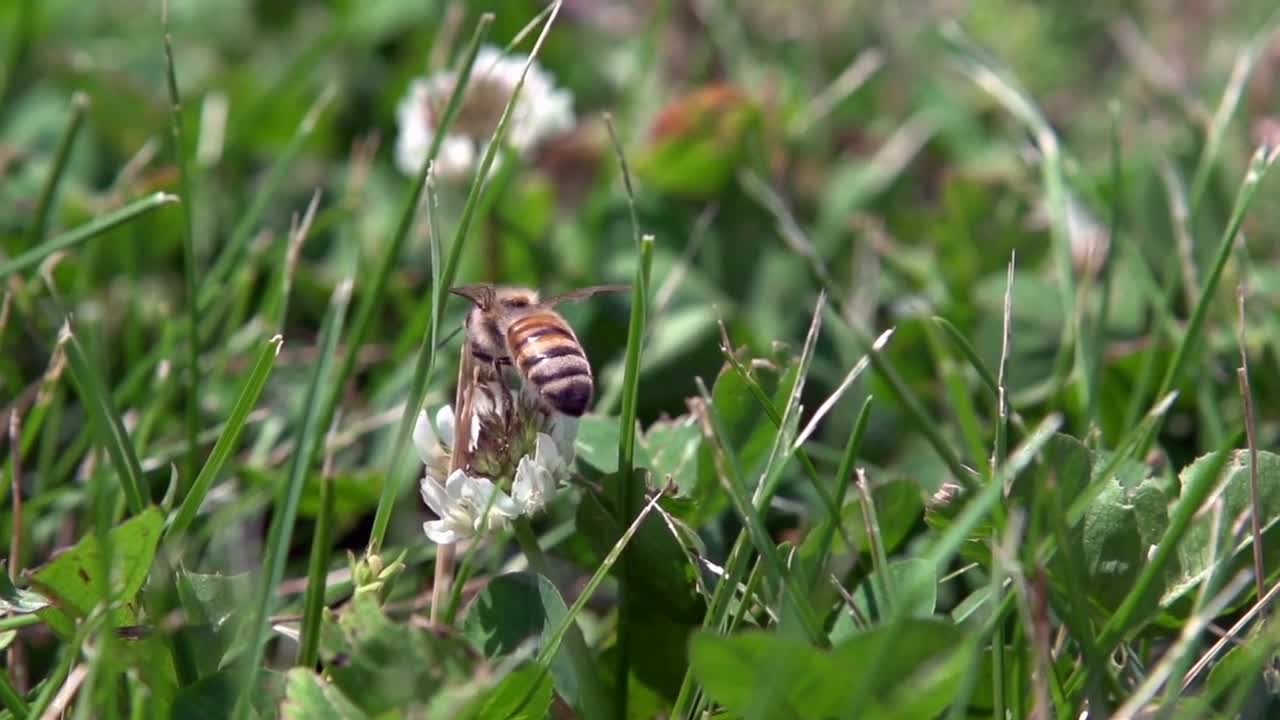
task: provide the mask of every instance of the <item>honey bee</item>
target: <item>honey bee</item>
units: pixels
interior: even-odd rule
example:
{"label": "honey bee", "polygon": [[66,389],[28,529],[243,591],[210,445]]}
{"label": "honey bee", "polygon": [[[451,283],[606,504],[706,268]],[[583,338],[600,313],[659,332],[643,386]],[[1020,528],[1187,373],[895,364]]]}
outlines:
{"label": "honey bee", "polygon": [[491,366],[499,373],[503,367],[513,367],[550,409],[570,416],[580,417],[590,405],[594,390],[591,366],[576,335],[563,317],[552,308],[562,302],[585,299],[597,294],[629,291],[627,285],[605,285],[582,288],[541,299],[536,290],[520,287],[502,287],[489,284],[476,284],[452,288],[450,292],[470,300],[474,305],[465,318],[466,341],[472,359],[478,364]]}

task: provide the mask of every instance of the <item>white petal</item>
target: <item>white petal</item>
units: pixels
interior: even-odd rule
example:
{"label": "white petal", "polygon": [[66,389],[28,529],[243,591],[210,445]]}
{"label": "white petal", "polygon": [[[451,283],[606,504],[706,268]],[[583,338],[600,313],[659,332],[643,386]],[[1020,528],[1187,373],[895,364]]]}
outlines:
{"label": "white petal", "polygon": [[452,544],[470,536],[464,536],[456,529],[444,520],[426,521],[423,526],[423,530],[430,540],[439,544]]}
{"label": "white petal", "polygon": [[454,435],[454,415],[451,406],[446,405],[437,412],[435,423],[441,444],[447,449],[451,447]]}
{"label": "white petal", "polygon": [[573,461],[575,456],[574,445],[578,428],[578,418],[558,413],[553,413],[549,422],[548,432],[566,466]]}
{"label": "white petal", "polygon": [[488,478],[463,476],[467,478],[461,486],[461,497],[464,505],[475,509],[474,514],[479,514],[488,506],[490,519],[494,516],[516,517],[519,513],[519,509],[508,495],[494,485]]}
{"label": "white petal", "polygon": [[512,497],[515,503],[527,513],[530,501],[534,494],[536,481],[535,470],[536,465],[527,455],[519,460],[512,487]]}
{"label": "white petal", "polygon": [[544,468],[554,476],[558,476],[565,468],[565,464],[552,437],[544,433],[538,433],[535,442],[537,463]]}
{"label": "white petal", "polygon": [[436,479],[427,474],[420,483],[421,494],[425,503],[436,515],[443,517],[447,515],[452,502],[447,493],[446,488],[441,486]]}
{"label": "white petal", "polygon": [[421,460],[425,464],[431,464],[439,450],[439,443],[427,413],[423,409],[418,415],[413,432],[413,442]]}

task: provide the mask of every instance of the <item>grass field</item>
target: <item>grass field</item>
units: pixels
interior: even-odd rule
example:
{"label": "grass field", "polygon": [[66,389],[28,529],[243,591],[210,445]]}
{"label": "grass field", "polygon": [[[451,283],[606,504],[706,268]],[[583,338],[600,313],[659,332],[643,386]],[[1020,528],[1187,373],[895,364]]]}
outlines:
{"label": "grass field", "polygon": [[[1272,601],[1280,569],[1280,205],[1268,170],[1280,152],[1280,13],[1266,0],[779,2],[773,0],[420,2],[409,0],[7,0],[0,8],[0,546],[0,718],[1265,718],[1280,712],[1280,632]],[[534,397],[550,381],[488,376],[460,333],[472,302],[447,290],[480,282],[533,287],[547,295],[608,283],[626,288],[558,306],[594,369],[593,407],[576,422]]]}

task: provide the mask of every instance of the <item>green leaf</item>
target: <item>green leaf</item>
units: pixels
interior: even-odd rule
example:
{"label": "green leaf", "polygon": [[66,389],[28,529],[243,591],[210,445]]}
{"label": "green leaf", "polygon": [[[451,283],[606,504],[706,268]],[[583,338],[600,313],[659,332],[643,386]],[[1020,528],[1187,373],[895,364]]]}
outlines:
{"label": "green leaf", "polygon": [[1167,508],[1169,500],[1155,479],[1145,477],[1135,485],[1125,487],[1116,475],[1103,480],[1102,489],[1091,503],[1075,533],[1082,545],[1085,572],[1091,597],[1104,608],[1115,608],[1126,595],[1146,563],[1150,549],[1159,542],[1168,524]]}
{"label": "green leaf", "polygon": [[[658,514],[652,512],[642,523],[624,554],[629,560],[615,567],[616,572],[628,572],[627,581],[645,601],[651,611],[684,622],[699,623],[705,610],[705,605],[696,591],[695,570],[674,536]],[[623,527],[616,517],[613,507],[605,498],[594,493],[585,493],[577,509],[576,527],[599,557],[604,557],[623,534]]]}
{"label": "green leaf", "polygon": [[178,691],[174,699],[174,720],[217,720],[230,717],[237,699],[235,671],[229,669],[225,669],[204,677]]}
{"label": "green leaf", "polygon": [[[821,652],[796,639],[754,631],[726,638],[707,633],[696,634],[691,645],[691,660],[696,676],[710,696],[732,713],[756,717],[821,718],[839,716],[858,688],[850,679],[850,670],[875,668],[879,685],[871,689],[870,697],[879,705],[857,709],[865,715],[878,708],[887,717],[908,700],[913,712],[900,717],[934,717],[949,703],[961,677],[962,665],[954,660],[954,653],[964,645],[962,632],[951,623],[932,619],[906,619],[851,636],[829,652]],[[888,641],[893,651],[881,652]]]}
{"label": "green leaf", "polygon": [[[937,569],[925,558],[910,558],[891,562],[889,566],[889,575],[894,588],[893,598],[905,605],[898,611],[905,612],[909,617],[927,618],[935,613],[937,597]],[[867,594],[875,598],[875,607],[880,616],[884,616],[889,605],[888,601],[874,590],[874,585],[868,577],[852,594],[855,606],[864,618],[875,617],[877,613],[872,613]],[[831,632],[831,643],[836,645],[860,631],[853,623],[849,613],[841,612]]]}
{"label": "green leaf", "polygon": [[504,677],[496,687],[492,689],[477,717],[486,719],[491,718],[503,718],[507,720],[542,720],[546,718],[551,704],[553,692],[551,677],[535,664],[526,664]]}
{"label": "green leaf", "polygon": [[[103,566],[96,536],[89,534],[74,546],[30,574],[31,583],[50,597],[57,600],[58,606],[44,609],[40,612],[83,617],[105,599],[106,584],[97,575]],[[134,603],[135,597],[147,578],[154,558],[163,520],[161,512],[156,507],[151,507],[110,531],[110,544],[113,554],[112,567],[114,575],[111,584],[114,598],[125,605],[115,611],[116,625],[135,625],[141,613]],[[52,625],[59,620],[46,618]]]}
{"label": "green leaf", "polygon": [[[565,615],[567,608],[555,587],[544,578],[533,573],[522,572],[501,575],[492,579],[469,605],[460,630],[489,659],[513,654],[522,648],[535,654],[548,633]],[[566,652],[562,647],[552,664],[551,671],[562,694],[572,704],[578,696],[578,681]]]}
{"label": "green leaf", "polygon": [[281,709],[283,717],[289,720],[358,720],[369,717],[347,698],[334,685],[325,682],[311,670],[306,668],[294,668],[287,673],[287,684],[286,697]]}
{"label": "green leaf", "polygon": [[35,613],[51,604],[48,598],[36,592],[15,587],[11,581],[7,569],[7,563],[0,561],[0,616]]}
{"label": "green leaf", "polygon": [[760,110],[749,97],[730,84],[707,85],[673,101],[660,111],[651,129],[654,141],[637,159],[637,174],[646,183],[663,192],[696,197],[712,196],[724,189],[743,162],[749,139],[759,125]]}
{"label": "green leaf", "polygon": [[692,494],[697,481],[697,453],[701,439],[700,431],[693,417],[685,415],[672,420],[661,420],[652,424],[640,440],[642,449],[650,458],[648,466],[658,486],[665,486],[668,481],[674,484],[681,496]]}
{"label": "green leaf", "polygon": [[[1161,598],[1161,605],[1167,608],[1191,592],[1199,585],[1218,559],[1211,556],[1213,513],[1201,511],[1191,523],[1178,548],[1178,569]],[[1258,451],[1258,507],[1262,536],[1263,568],[1274,568],[1276,553],[1266,551],[1278,547],[1280,535],[1280,455],[1265,451]],[[1252,504],[1250,482],[1250,452],[1243,450],[1234,450],[1222,474],[1220,488],[1206,503],[1219,499],[1222,503],[1222,523],[1227,524],[1248,516]],[[1240,542],[1229,550],[1219,547],[1219,555],[1229,555],[1234,569],[1252,564],[1252,534],[1250,522],[1246,519]],[[1197,474],[1210,471],[1216,452],[1198,458],[1179,474],[1180,487],[1186,488]]]}
{"label": "green leaf", "polygon": [[338,617],[337,622],[323,622],[320,643],[321,659],[334,684],[366,713],[374,716],[415,701],[426,702],[448,681],[447,671],[456,670],[458,674],[469,675],[471,670],[457,639],[438,637],[420,629],[394,622],[384,615],[375,596],[367,594],[356,596]]}
{"label": "green leaf", "polygon": [[617,449],[619,441],[619,427],[617,418],[594,415],[588,415],[581,418],[578,425],[578,431],[575,442],[575,452],[578,460],[591,466],[606,474],[616,473],[618,465]]}
{"label": "green leaf", "polygon": [[[903,542],[922,515],[924,504],[918,485],[910,480],[898,478],[876,486],[872,489],[871,494],[885,551],[890,553]],[[850,499],[840,511],[847,536],[855,545],[858,552],[865,553],[870,551],[868,536],[865,525],[861,497],[852,493]],[[841,541],[837,534],[836,541]]]}

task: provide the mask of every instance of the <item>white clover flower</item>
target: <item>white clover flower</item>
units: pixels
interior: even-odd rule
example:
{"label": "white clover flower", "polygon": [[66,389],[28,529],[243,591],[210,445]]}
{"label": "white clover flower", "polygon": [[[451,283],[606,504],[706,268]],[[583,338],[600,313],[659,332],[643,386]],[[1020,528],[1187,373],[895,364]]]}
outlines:
{"label": "white clover flower", "polygon": [[569,476],[568,464],[565,460],[552,437],[545,433],[538,433],[535,442],[536,448],[533,456],[526,455],[521,458],[517,467],[512,489],[513,498],[524,514],[533,515],[543,510],[554,497],[560,483],[567,481]]}
{"label": "white clover flower", "polygon": [[486,478],[471,476],[459,468],[450,474],[443,487],[429,474],[422,479],[421,490],[424,501],[440,519],[426,522],[423,527],[428,538],[437,543],[448,544],[483,534],[492,529],[500,529],[519,514],[519,509],[511,498]]}
{"label": "white clover flower", "polygon": [[[439,176],[448,180],[469,178],[483,154],[529,58],[519,53],[507,54],[495,47],[485,46],[479,50],[458,112],[441,145],[435,167]],[[399,131],[395,153],[397,166],[406,174],[415,174],[421,170],[457,80],[456,71],[446,70],[413,80],[397,111]],[[574,125],[573,98],[568,90],[557,88],[552,77],[535,62],[530,66],[520,95],[512,109],[506,140],[518,154],[525,155],[547,137],[570,129]]]}
{"label": "white clover flower", "polygon": [[540,513],[554,498],[560,485],[569,480],[578,419],[549,411],[533,393],[521,390],[516,397],[502,382],[488,382],[473,388],[470,438],[465,467],[450,471],[456,420],[453,409],[447,405],[437,412],[434,424],[425,410],[419,412],[413,432],[414,445],[426,469],[420,487],[425,502],[438,519],[424,523],[424,530],[431,541],[446,544],[479,536],[491,530],[505,527],[512,518]]}

